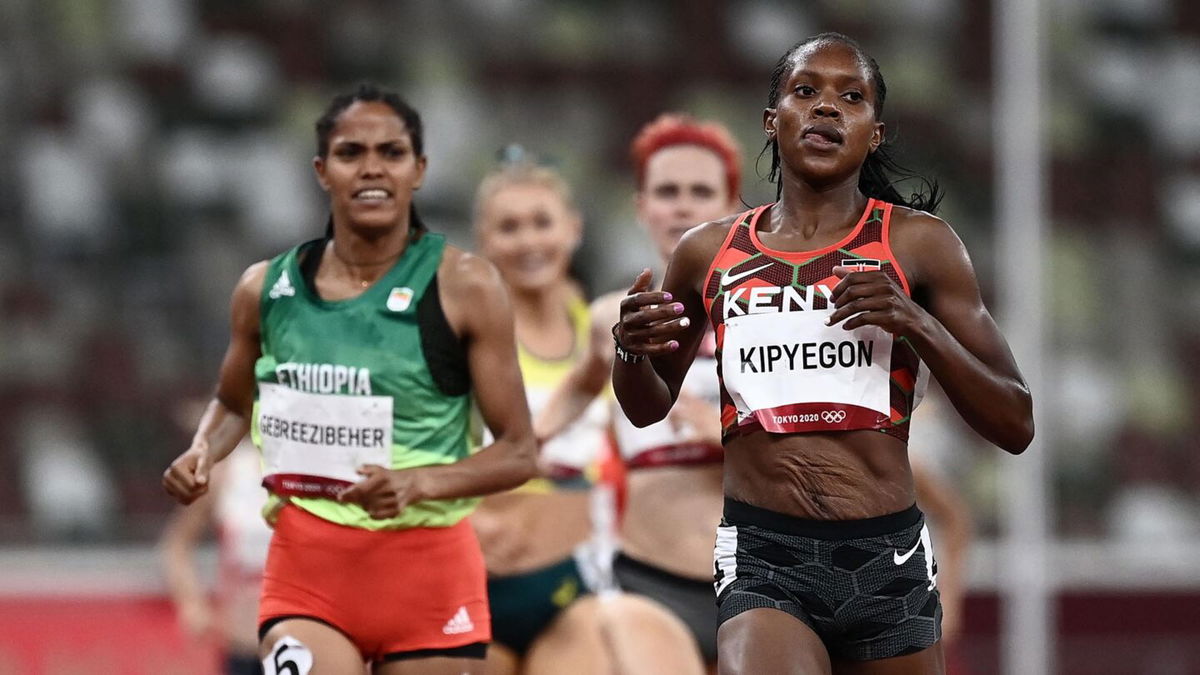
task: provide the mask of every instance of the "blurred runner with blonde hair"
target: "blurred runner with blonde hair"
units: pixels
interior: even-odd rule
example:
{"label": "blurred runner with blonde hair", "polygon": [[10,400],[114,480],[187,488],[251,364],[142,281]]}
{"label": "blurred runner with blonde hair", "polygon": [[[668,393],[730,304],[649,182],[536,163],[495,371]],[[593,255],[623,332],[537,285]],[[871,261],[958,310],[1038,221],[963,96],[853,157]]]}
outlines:
{"label": "blurred runner with blonde hair", "polygon": [[[699,662],[684,649],[669,649],[670,644],[687,645],[686,630],[665,611],[645,600],[604,590],[604,573],[587,544],[593,530],[590,511],[595,463],[606,442],[608,404],[595,400],[581,410],[579,418],[542,440],[539,461],[543,475],[516,490],[486,498],[472,518],[487,560],[495,642],[489,651],[489,673],[653,674],[699,672]],[[475,230],[481,254],[496,265],[513,298],[518,353],[530,408],[538,411],[587,350],[590,323],[588,307],[568,269],[582,236],[582,220],[563,177],[510,148],[506,161],[482,180],[475,206]]]}

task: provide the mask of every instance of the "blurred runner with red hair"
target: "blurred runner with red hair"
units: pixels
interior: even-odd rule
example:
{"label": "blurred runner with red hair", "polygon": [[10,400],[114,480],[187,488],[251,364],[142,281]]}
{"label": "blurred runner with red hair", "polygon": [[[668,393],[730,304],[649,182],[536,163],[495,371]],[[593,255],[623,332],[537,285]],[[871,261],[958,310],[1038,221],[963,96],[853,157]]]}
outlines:
{"label": "blurred runner with red hair", "polygon": [[[708,366],[693,368],[668,419],[638,430],[619,410],[614,410],[611,427],[625,488],[619,552],[613,564],[616,579],[622,590],[647,596],[667,607],[686,624],[705,661],[715,665],[717,620],[712,587],[713,532],[720,519],[722,506],[722,458],[719,393],[714,360],[715,340],[710,331],[705,337],[696,361],[707,360]],[[727,129],[714,122],[702,122],[684,114],[667,113],[642,127],[630,147],[637,182],[636,209],[664,268],[684,233],[696,224],[725,217],[736,209],[741,177],[740,149]],[[592,305],[591,342],[588,352],[534,420],[538,438],[552,437],[583,412],[608,385],[613,359],[611,328],[619,317],[619,303],[626,293],[620,290],[597,299]]]}

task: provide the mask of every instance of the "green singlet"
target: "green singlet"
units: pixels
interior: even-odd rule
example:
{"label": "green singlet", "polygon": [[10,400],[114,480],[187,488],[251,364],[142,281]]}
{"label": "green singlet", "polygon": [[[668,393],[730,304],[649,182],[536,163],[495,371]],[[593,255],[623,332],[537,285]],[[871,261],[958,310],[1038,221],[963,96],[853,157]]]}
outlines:
{"label": "green singlet", "polygon": [[[454,463],[469,455],[475,444],[471,438],[469,380],[463,350],[446,321],[437,294],[436,274],[446,245],[443,235],[424,233],[410,241],[400,259],[382,278],[355,298],[331,302],[319,298],[301,271],[306,256],[320,256],[326,240],[318,240],[298,246],[270,260],[260,302],[261,356],[255,364],[256,394],[251,434],[255,444],[262,448],[265,435],[296,443],[352,445],[370,437],[365,431],[360,440],[357,429],[325,423],[310,423],[318,417],[315,411],[306,417],[305,403],[294,404],[289,420],[263,414],[264,395],[328,403],[333,410],[360,404],[341,397],[370,397],[390,403],[392,409],[390,468],[395,469]],[[468,515],[479,500],[473,498],[427,501],[408,506],[397,518],[374,520],[359,506],[321,497],[271,495],[276,507],[283,498],[304,510],[333,523],[372,530],[452,526]],[[381,429],[372,430],[380,439],[386,432],[386,416]],[[386,441],[377,451],[386,456]]]}

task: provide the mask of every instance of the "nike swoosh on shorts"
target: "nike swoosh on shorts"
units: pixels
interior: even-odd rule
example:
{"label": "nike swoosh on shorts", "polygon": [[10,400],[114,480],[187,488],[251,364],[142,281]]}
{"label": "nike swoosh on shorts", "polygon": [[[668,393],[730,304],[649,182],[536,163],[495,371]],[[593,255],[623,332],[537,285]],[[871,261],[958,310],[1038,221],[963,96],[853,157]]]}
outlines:
{"label": "nike swoosh on shorts", "polygon": [[896,566],[903,565],[914,554],[921,544],[921,540],[919,539],[910,550],[903,554],[901,554],[898,550],[893,552],[893,561]]}

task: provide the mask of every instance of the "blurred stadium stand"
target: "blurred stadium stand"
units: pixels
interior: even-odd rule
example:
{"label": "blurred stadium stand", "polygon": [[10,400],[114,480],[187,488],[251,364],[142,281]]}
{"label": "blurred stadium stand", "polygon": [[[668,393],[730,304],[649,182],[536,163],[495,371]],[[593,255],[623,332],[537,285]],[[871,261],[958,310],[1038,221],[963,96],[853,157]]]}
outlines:
{"label": "blurred stadium stand", "polygon": [[[857,37],[878,60],[890,87],[886,120],[907,164],[938,178],[948,193],[942,213],[965,240],[991,298],[993,179],[991,5],[967,0],[606,2],[523,0],[415,2],[275,0],[6,0],[0,3],[0,154],[0,311],[0,628],[32,607],[30,598],[105,598],[119,604],[162,600],[151,546],[171,505],[159,486],[161,470],[189,443],[179,406],[210,391],[227,336],[228,295],[242,269],[324,229],[323,199],[311,174],[312,124],[331,95],[367,78],[398,88],[425,117],[430,174],[417,202],[430,225],[468,248],[473,189],[501,146],[518,141],[561,169],[576,187],[588,227],[576,270],[593,292],[622,286],[655,257],[634,224],[626,146],[635,129],[665,109],[724,120],[742,141],[748,168],[744,199],[754,205],[774,195],[757,156],[770,69],[791,42],[833,28]],[[1048,281],[1052,337],[1043,393],[1058,433],[1048,440],[1055,514],[1054,577],[1061,589],[1058,668],[1064,673],[1200,673],[1200,434],[1200,164],[1200,4],[1189,0],[1047,0],[1047,145],[1050,173]],[[964,661],[972,673],[995,673],[995,575],[989,543],[998,528],[997,474],[1009,459],[944,418],[927,451],[969,496],[984,543],[974,550]],[[0,641],[0,672],[32,663]],[[1153,618],[1126,622],[1135,610]]]}

